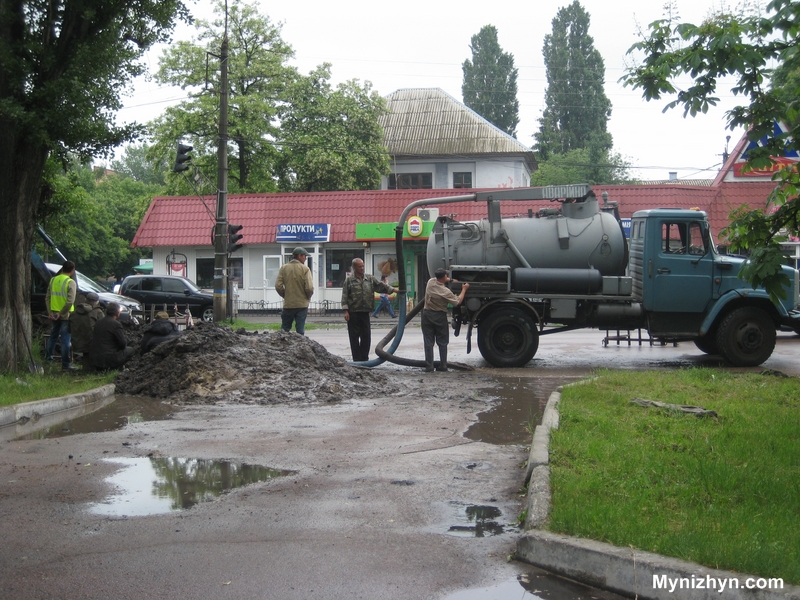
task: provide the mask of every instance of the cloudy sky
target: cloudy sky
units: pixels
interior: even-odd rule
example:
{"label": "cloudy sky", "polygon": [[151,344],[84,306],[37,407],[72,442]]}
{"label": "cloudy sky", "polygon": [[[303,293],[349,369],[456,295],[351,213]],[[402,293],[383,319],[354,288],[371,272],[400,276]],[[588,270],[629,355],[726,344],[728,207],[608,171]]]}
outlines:
{"label": "cloudy sky", "polygon": [[[371,81],[374,89],[384,96],[400,88],[438,87],[461,101],[462,62],[471,57],[470,38],[489,23],[497,28],[502,49],[513,54],[518,72],[520,119],[516,138],[531,147],[544,104],[546,80],[542,51],[544,36],[552,32],[552,21],[559,9],[572,1],[511,0],[498,4],[468,0],[409,0],[396,4],[364,0],[341,0],[337,2],[287,0],[277,3],[260,3],[262,13],[283,24],[282,37],[297,53],[293,63],[305,74],[322,62],[332,62],[333,83],[354,79]],[[645,102],[638,91],[623,87],[617,81],[635,58],[625,53],[638,40],[637,32],[664,15],[664,0],[579,0],[590,15],[590,34],[606,65],[606,93],[613,106],[609,127],[616,149],[634,165],[636,175],[647,180],[667,179],[674,170],[681,179],[714,178],[719,167],[729,134],[731,151],[743,132],[726,130],[724,112],[736,104],[727,85],[719,91],[720,105],[704,116],[683,118],[680,108],[662,114],[666,101]],[[140,80],[119,116],[122,121],[146,121],[183,98],[181,90],[159,88],[155,83]],[[696,23],[722,6],[719,0],[674,0],[682,21]],[[192,11],[203,18],[211,17],[211,0],[197,0]],[[154,50],[146,57],[151,69],[156,69],[161,50]],[[194,37],[192,28],[181,27],[175,35],[181,39]]]}

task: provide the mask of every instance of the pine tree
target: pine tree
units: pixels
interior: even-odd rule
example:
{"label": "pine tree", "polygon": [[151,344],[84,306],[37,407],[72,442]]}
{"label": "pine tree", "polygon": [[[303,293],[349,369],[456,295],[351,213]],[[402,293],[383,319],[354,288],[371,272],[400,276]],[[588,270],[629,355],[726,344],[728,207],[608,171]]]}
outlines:
{"label": "pine tree", "polygon": [[491,25],[487,25],[471,38],[472,61],[465,60],[462,67],[463,73],[462,93],[464,104],[468,106],[500,129],[512,136],[516,136],[516,128],[519,122],[519,103],[517,97],[517,81],[518,71],[514,66],[513,54],[503,52],[498,42],[497,29]]}
{"label": "pine tree", "polygon": [[546,160],[553,154],[564,154],[577,149],[589,149],[595,154],[607,152],[613,147],[612,138],[607,129],[607,123],[611,113],[611,104],[604,91],[605,66],[602,57],[594,47],[593,38],[588,35],[590,16],[576,0],[570,5],[560,9],[552,22],[553,32],[545,37],[543,50],[547,81],[544,110],[540,121],[540,130],[535,135],[540,160]]}

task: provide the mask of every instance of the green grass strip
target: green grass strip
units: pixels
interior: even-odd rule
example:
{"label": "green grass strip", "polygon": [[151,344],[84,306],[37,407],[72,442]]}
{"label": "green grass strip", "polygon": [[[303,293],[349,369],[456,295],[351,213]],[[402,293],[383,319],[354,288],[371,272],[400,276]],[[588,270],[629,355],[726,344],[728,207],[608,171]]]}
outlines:
{"label": "green grass strip", "polygon": [[[552,531],[671,556],[712,567],[768,577],[782,577],[786,583],[800,584],[800,379],[753,374],[735,374],[717,370],[691,369],[665,372],[600,371],[595,381],[563,389],[560,406],[560,429],[551,433],[551,441]],[[718,418],[701,417],[670,410],[642,407],[629,402],[634,397],[674,404],[699,406],[716,411]]]}
{"label": "green grass strip", "polygon": [[0,406],[8,406],[24,402],[60,397],[90,390],[112,382],[117,372],[84,374],[78,373],[61,374],[60,361],[56,361],[57,368],[48,369],[44,375],[32,374],[27,372],[7,375],[0,375]]}

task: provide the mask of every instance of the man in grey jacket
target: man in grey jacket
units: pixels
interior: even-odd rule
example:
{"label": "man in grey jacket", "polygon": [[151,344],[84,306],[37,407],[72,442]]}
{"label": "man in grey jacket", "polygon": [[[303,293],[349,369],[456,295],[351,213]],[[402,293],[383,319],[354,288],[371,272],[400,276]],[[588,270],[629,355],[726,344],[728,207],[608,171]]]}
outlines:
{"label": "man in grey jacket", "polygon": [[305,264],[308,252],[303,247],[298,247],[293,250],[293,259],[281,267],[275,285],[276,292],[285,300],[281,316],[281,330],[289,332],[294,321],[296,332],[303,336],[310,300],[314,292],[313,280],[311,270]]}

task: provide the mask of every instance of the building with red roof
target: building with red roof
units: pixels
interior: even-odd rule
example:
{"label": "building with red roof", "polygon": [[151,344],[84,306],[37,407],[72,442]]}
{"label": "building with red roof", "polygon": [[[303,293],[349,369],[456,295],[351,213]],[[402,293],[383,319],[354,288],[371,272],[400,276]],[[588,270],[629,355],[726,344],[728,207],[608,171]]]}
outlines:
{"label": "building with red roof", "polygon": [[[273,287],[277,272],[296,246],[305,247],[317,290],[311,306],[338,306],[342,284],[354,257],[363,258],[368,273],[389,275],[390,284],[397,284],[397,259],[404,260],[410,298],[423,287],[428,275],[425,257],[426,238],[440,210],[459,220],[477,220],[486,217],[486,205],[470,201],[448,204],[428,210],[418,209],[418,235],[412,235],[405,224],[404,257],[396,257],[394,242],[396,222],[409,203],[432,197],[451,197],[477,191],[453,176],[461,163],[469,162],[475,181],[481,181],[480,173],[496,174],[497,165],[485,170],[481,164],[498,160],[513,172],[524,162],[527,168],[536,168],[529,151],[491,132],[497,155],[479,145],[486,141],[476,135],[475,149],[483,148],[487,153],[476,152],[466,162],[461,154],[456,162],[447,162],[443,145],[430,146],[430,136],[416,135],[420,145],[407,144],[410,134],[400,135],[410,117],[406,110],[402,118],[393,122],[396,149],[412,171],[429,168],[431,176],[423,189],[397,189],[296,193],[232,194],[228,196],[228,223],[242,224],[243,247],[229,258],[230,273],[240,308],[268,305],[277,309],[282,303]],[[707,212],[715,236],[727,225],[729,212],[743,205],[764,208],[775,185],[769,173],[748,172],[741,168],[749,143],[743,137],[714,181],[671,181],[633,185],[593,185],[596,196],[618,203],[621,218],[629,218],[638,210],[660,207],[692,208]],[[154,274],[176,273],[186,276],[205,288],[212,288],[214,263],[213,231],[216,196],[154,197],[131,245],[152,250]],[[551,205],[547,202],[513,202],[501,207],[504,216],[516,216]],[[463,124],[475,126],[473,115],[460,115]],[[450,121],[440,131],[459,131]],[[173,269],[175,256],[186,257],[179,262],[180,270]],[[515,187],[495,184],[492,189]]]}

